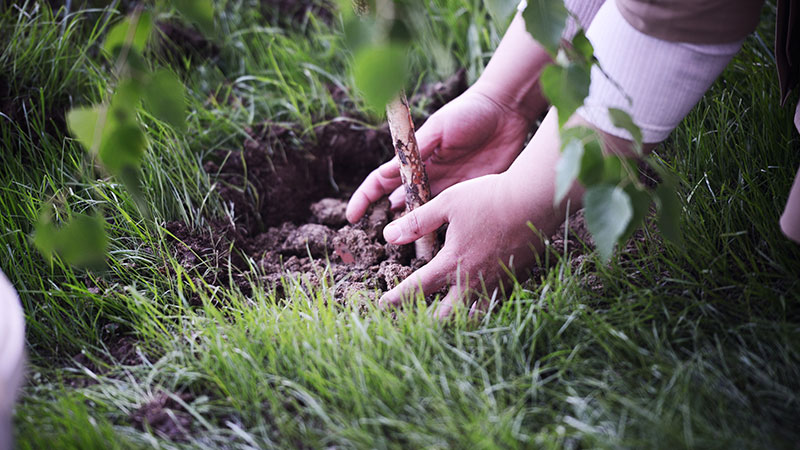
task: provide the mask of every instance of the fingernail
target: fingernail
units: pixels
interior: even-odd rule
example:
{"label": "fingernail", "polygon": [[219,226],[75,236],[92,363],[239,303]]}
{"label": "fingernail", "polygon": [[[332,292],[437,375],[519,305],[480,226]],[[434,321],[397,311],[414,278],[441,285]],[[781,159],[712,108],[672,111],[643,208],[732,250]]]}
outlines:
{"label": "fingernail", "polygon": [[399,239],[401,234],[400,228],[395,223],[391,223],[384,228],[383,234],[385,239],[389,242],[393,242]]}

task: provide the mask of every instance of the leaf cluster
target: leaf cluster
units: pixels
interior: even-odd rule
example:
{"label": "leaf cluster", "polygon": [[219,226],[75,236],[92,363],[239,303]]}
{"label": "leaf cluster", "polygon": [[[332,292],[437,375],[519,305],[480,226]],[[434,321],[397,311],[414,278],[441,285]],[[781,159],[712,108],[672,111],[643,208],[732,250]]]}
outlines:
{"label": "leaf cluster", "polygon": [[[148,139],[139,114],[145,114],[167,124],[180,133],[186,130],[186,102],[184,85],[174,73],[164,68],[151,70],[146,57],[146,49],[153,34],[154,20],[151,12],[138,8],[107,31],[101,51],[109,63],[112,77],[116,80],[115,88],[101,103],[73,108],[66,115],[67,126],[72,136],[110,174],[116,177],[126,186],[142,212],[147,215],[148,211],[140,187],[140,170],[148,145]],[[96,267],[106,254],[107,240],[101,216],[76,215],[58,229],[52,222],[49,204],[41,214],[34,242],[39,250],[49,259],[58,254],[67,264]],[[210,33],[214,28],[213,6],[210,0],[172,0],[173,6],[206,33]]]}

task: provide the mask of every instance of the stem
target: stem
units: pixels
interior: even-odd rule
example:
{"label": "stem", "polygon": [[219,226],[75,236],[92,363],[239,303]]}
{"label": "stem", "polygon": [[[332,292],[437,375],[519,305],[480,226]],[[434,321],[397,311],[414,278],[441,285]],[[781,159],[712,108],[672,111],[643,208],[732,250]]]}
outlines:
{"label": "stem", "polygon": [[[394,148],[400,162],[400,174],[406,193],[406,211],[409,212],[430,200],[431,192],[424,164],[421,159],[415,135],[414,127],[405,93],[402,93],[387,105],[386,112]],[[435,232],[422,237],[415,242],[416,256],[420,259],[428,261],[432,258],[435,250]]]}
{"label": "stem", "polygon": [[[406,211],[409,212],[422,205],[431,199],[431,192],[425,167],[420,155],[413,122],[405,93],[401,92],[398,96],[387,105],[386,110],[388,122],[395,152],[400,162],[400,174],[406,193]],[[422,237],[415,242],[416,257],[424,261],[430,261],[435,251],[435,232]],[[352,0],[352,4],[356,14],[363,20],[369,12],[369,0]]]}

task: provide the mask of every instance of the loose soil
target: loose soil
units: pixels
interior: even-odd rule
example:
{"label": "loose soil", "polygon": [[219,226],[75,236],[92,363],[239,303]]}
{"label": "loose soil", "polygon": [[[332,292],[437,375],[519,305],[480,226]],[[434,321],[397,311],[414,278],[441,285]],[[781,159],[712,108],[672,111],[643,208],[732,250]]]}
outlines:
{"label": "loose soil", "polygon": [[[250,129],[241,149],[218,151],[203,166],[216,183],[215,188],[229,212],[228,218],[211,220],[202,230],[194,230],[180,221],[166,224],[178,262],[212,286],[234,284],[248,294],[253,281],[269,289],[281,289],[288,283],[297,283],[304,288],[330,287],[338,302],[358,295],[363,300],[364,293],[371,297],[391,288],[421,264],[413,258],[413,247],[388,245],[382,237],[382,230],[396,215],[385,200],[372,206],[361,221],[351,225],[345,219],[346,201],[368,173],[393,155],[388,127],[374,128],[367,126],[357,117],[339,117],[322,124],[306,135],[291,126],[265,123]],[[426,86],[414,101],[424,111],[445,103],[461,93],[466,88],[465,71],[460,71],[447,81]]]}

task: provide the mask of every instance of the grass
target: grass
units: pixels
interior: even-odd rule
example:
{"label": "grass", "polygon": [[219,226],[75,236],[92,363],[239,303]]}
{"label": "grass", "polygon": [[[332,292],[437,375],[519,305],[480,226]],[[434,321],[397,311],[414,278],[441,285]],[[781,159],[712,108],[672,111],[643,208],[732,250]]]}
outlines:
{"label": "grass", "polygon": [[[43,1],[0,9],[0,63],[19,113],[0,119],[0,266],[20,292],[27,316],[30,375],[15,416],[19,448],[343,447],[514,448],[522,447],[789,448],[800,438],[795,422],[800,405],[800,247],[783,238],[776,224],[800,158],[800,145],[788,109],[778,106],[773,60],[755,37],[656,156],[679,180],[685,248],[661,243],[654,228],[644,230],[649,237],[607,264],[558,262],[538,280],[517,286],[478,323],[436,324],[424,303],[395,316],[331,302],[331,290],[289,285],[284,299],[258,285],[247,297],[235,289],[210,290],[173,260],[161,224],[178,219],[202,229],[209,218],[230,214],[216,197],[201,162],[211,151],[240,147],[248,127],[264,120],[301,123],[305,128],[341,112],[325,87],[330,82],[352,90],[340,34],[313,18],[295,26],[264,18],[251,1],[218,1],[219,56],[182,62],[191,98],[189,132],[181,136],[147,116],[150,144],[143,172],[145,194],[154,218],[141,217],[128,193],[112,179],[97,176],[79,145],[66,138],[57,114],[99,98],[109,89],[105,64],[96,57],[96,42],[119,13],[92,10],[52,13]],[[429,44],[442,49],[416,52],[413,69],[420,79],[436,79],[463,65],[474,80],[500,36],[478,0],[427,1]],[[30,243],[39,209],[50,201],[64,211],[102,210],[113,240],[106,273],[96,274],[45,261]],[[165,394],[182,406],[193,428],[188,441],[178,442],[136,427],[130,415],[143,405]],[[117,361],[111,346],[123,335],[134,339],[142,362]],[[242,106],[212,100],[234,95]],[[759,33],[769,43],[767,18]],[[192,295],[202,299],[201,307],[190,306]]]}

